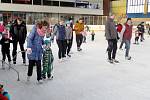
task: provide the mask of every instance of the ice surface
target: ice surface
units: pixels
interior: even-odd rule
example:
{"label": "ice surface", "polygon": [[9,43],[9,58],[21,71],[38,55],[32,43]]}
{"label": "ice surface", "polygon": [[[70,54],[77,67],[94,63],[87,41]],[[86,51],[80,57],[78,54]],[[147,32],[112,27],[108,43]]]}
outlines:
{"label": "ice surface", "polygon": [[124,59],[125,52],[118,49],[117,55],[117,59],[121,62],[118,64],[109,64],[107,61],[107,56],[106,51],[107,43],[104,37],[104,32],[97,32],[96,35],[96,40],[93,42],[90,41],[90,37],[89,35],[87,42],[82,45],[83,51],[81,52],[77,52],[75,40],[74,42],[73,49],[72,48],[73,53],[71,58],[63,62],[58,62],[57,51],[58,51],[56,43],[52,44],[52,47],[55,58],[54,67],[54,80],[48,80],[44,81],[44,83],[40,85],[36,83],[36,69],[35,69],[32,77],[30,83],[26,82],[27,74],[27,66],[23,66],[21,56],[19,53],[17,64],[15,68],[20,72],[20,80],[18,83],[16,73],[12,70],[4,70],[0,69],[0,83],[4,84],[5,88],[9,92],[11,96],[11,100],[150,100],[150,55],[149,56],[150,48],[150,38],[147,36],[145,36],[146,41],[138,45],[134,45],[132,40],[131,50],[130,53],[132,57],[132,61],[128,61]]}

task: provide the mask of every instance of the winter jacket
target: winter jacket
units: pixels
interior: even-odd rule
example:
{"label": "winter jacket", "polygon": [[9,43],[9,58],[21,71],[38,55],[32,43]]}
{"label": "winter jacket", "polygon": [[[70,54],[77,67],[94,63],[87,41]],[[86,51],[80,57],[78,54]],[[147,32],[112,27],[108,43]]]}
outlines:
{"label": "winter jacket", "polygon": [[2,33],[3,32],[5,28],[4,25],[0,24],[0,33]]}
{"label": "winter jacket", "polygon": [[139,32],[140,31],[142,33],[146,32],[145,31],[144,25],[140,24],[137,26]]}
{"label": "winter jacket", "polygon": [[123,34],[123,40],[131,40],[132,36],[132,27],[134,26],[126,24],[125,25],[125,32]]}
{"label": "winter jacket", "polygon": [[109,18],[108,19],[105,26],[105,34],[106,40],[113,39],[118,39],[118,35],[117,30],[115,26],[115,22],[114,24],[113,19]]}
{"label": "winter jacket", "polygon": [[84,30],[84,23],[76,23],[74,27],[74,28],[76,35],[81,34],[82,34],[82,33]]}
{"label": "winter jacket", "polygon": [[67,40],[72,39],[72,28],[70,27],[66,27],[66,38]]}
{"label": "winter jacket", "polygon": [[56,36],[56,40],[65,40],[66,38],[66,32],[65,27],[66,26],[62,25],[56,24],[58,25],[55,25],[53,32],[52,39],[54,39],[55,34]]}
{"label": "winter jacket", "polygon": [[42,45],[44,44],[44,40],[42,39],[45,37],[39,36],[38,32],[37,34],[37,29],[35,25],[32,30],[27,39],[27,48],[31,48],[32,52],[31,54],[27,54],[29,60],[41,60],[42,58],[43,50]]}
{"label": "winter jacket", "polygon": [[12,25],[10,29],[10,33],[12,34],[12,40],[18,42],[18,41],[22,44],[24,44],[26,39],[27,31],[26,25],[23,21],[19,26],[16,21],[12,24]]}

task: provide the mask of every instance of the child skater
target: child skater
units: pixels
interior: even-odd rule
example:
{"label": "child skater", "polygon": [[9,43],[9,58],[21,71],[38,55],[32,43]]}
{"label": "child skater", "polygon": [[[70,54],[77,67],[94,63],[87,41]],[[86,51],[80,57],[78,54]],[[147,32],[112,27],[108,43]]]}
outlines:
{"label": "child skater", "polygon": [[10,34],[8,29],[6,28],[2,34],[2,39],[0,41],[1,46],[2,58],[2,69],[5,69],[5,62],[6,56],[7,56],[9,64],[9,68],[11,66],[11,62],[10,49],[10,43],[12,43],[12,40],[10,38]]}
{"label": "child skater", "polygon": [[70,25],[70,22],[68,20],[66,23],[66,37],[67,43],[66,48],[67,56],[70,57],[71,57],[70,53],[69,55],[71,47],[72,43],[72,29]]}
{"label": "child skater", "polygon": [[137,29],[135,32],[135,43],[133,44],[139,44],[138,39],[139,41],[139,31]]}
{"label": "child skater", "polygon": [[47,75],[48,80],[49,79],[53,79],[52,70],[53,72],[53,61],[54,59],[51,48],[51,40],[52,42],[51,38],[51,34],[47,33],[46,34],[44,38],[44,46],[43,61],[43,65],[42,78],[45,79],[46,79],[46,73]]}
{"label": "child skater", "polygon": [[92,36],[91,39],[93,42],[95,38],[95,33],[93,29],[91,35]]}

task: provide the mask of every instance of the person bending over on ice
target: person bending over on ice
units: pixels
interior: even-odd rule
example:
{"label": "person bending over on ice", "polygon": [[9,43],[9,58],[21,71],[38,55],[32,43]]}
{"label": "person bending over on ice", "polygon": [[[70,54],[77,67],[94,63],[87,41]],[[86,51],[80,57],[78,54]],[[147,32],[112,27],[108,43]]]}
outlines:
{"label": "person bending over on ice", "polygon": [[33,66],[36,65],[37,69],[37,77],[38,83],[42,83],[43,81],[42,82],[41,69],[41,61],[43,52],[43,48],[42,48],[44,44],[44,40],[43,39],[45,35],[45,34],[47,31],[47,29],[49,25],[49,23],[45,21],[40,21],[37,23],[38,24],[34,26],[31,32],[28,37],[27,42],[27,55],[29,60],[28,73],[27,81],[30,81],[30,77],[32,76],[33,70]]}

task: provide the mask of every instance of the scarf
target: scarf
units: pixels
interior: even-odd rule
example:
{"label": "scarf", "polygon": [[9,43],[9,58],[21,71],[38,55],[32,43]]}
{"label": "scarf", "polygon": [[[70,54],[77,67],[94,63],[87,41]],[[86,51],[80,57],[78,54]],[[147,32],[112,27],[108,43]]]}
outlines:
{"label": "scarf", "polygon": [[37,31],[38,35],[44,37],[45,35],[44,30],[42,29],[37,28]]}

